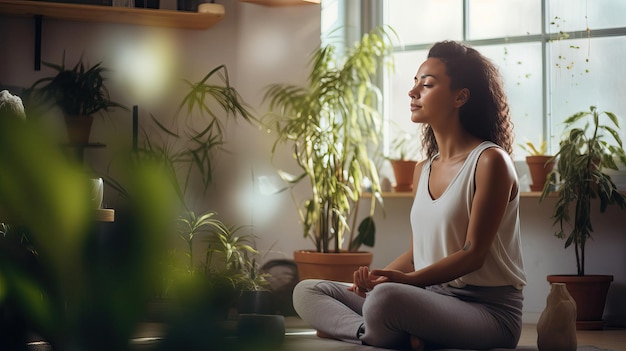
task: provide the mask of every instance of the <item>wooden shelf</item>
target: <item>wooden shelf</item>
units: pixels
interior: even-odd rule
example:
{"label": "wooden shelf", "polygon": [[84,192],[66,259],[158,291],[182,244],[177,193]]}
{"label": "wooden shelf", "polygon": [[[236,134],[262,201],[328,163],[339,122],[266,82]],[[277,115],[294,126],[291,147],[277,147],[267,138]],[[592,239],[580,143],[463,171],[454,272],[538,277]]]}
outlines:
{"label": "wooden shelf", "polygon": [[[413,196],[412,192],[382,192],[382,197],[385,198],[412,198]],[[370,198],[372,197],[372,193],[370,192],[363,192],[362,194],[362,198]]]}
{"label": "wooden shelf", "polygon": [[178,11],[170,10],[135,8],[61,3],[23,0],[0,0],[0,14],[27,17],[32,17],[38,15],[47,18],[76,21],[133,24],[147,26],[193,29],[207,29],[219,22],[226,14],[222,4],[203,4],[202,9],[198,12]]}
{"label": "wooden shelf", "polygon": [[259,5],[275,7],[284,6],[309,5],[314,4],[320,4],[320,0],[240,0],[240,2],[254,3]]}

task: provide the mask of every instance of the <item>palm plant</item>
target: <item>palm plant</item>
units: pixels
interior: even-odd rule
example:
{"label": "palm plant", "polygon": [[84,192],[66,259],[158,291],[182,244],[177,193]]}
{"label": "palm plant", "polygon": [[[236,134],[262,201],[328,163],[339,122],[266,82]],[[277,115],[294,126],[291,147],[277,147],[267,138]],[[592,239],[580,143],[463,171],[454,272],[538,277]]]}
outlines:
{"label": "palm plant", "polygon": [[[157,129],[156,133],[151,136],[144,131],[143,143],[137,150],[137,156],[146,159],[157,159],[161,161],[164,171],[172,182],[183,204],[191,180],[196,174],[202,183],[205,193],[213,181],[215,156],[218,151],[225,151],[226,140],[224,130],[226,121],[239,117],[249,123],[253,123],[257,120],[248,110],[245,103],[237,91],[230,83],[227,66],[221,65],[213,69],[197,82],[182,80],[189,89],[179,105],[178,112],[173,120],[178,123],[183,120],[183,127],[167,127],[151,114],[151,119]],[[121,184],[108,176],[107,183],[123,194],[125,190]],[[198,129],[190,122],[192,116],[201,116],[202,128]]]}
{"label": "palm plant", "polygon": [[105,84],[106,80],[105,74],[110,70],[103,66],[101,61],[90,67],[84,64],[82,58],[71,68],[65,67],[65,52],[60,65],[43,61],[44,65],[53,69],[56,75],[39,79],[30,87],[27,93],[34,93],[39,96],[45,101],[56,104],[64,114],[75,116],[90,116],[96,113],[103,112],[115,107],[128,109],[122,105],[110,99],[109,92]]}
{"label": "palm plant", "polygon": [[380,94],[372,81],[381,60],[391,53],[392,47],[388,29],[378,28],[366,34],[351,48],[343,59],[338,56],[336,46],[330,45],[316,50],[310,62],[311,70],[306,87],[276,84],[269,86],[265,96],[271,111],[265,118],[267,128],[275,133],[276,138],[272,151],[272,156],[283,143],[291,146],[294,158],[302,173],[292,176],[283,170],[278,170],[281,177],[291,185],[304,181],[308,182],[312,196],[301,205],[295,200],[300,218],[304,225],[304,236],[312,239],[318,252],[330,252],[330,243],[334,242],[334,252],[340,252],[345,232],[350,229],[349,245],[348,250],[356,251],[361,243],[373,246],[375,229],[372,217],[376,201],[372,201],[370,215],[359,226],[359,235],[355,237],[356,221],[356,211],[366,178],[370,179],[373,194],[381,201],[379,179],[375,164],[370,156],[370,148],[375,147],[381,134],[382,119],[378,111]]}
{"label": "palm plant", "polygon": [[[610,176],[602,171],[606,168],[617,170],[616,158],[626,165],[626,156],[622,145],[622,141],[617,131],[619,127],[618,118],[614,113],[606,111],[600,112],[595,106],[591,106],[589,111],[581,111],[567,118],[564,122],[567,133],[565,138],[561,140],[559,150],[554,157],[557,161],[556,169],[550,173],[540,199],[546,198],[556,185],[557,201],[553,211],[554,224],[559,224],[558,230],[554,235],[565,240],[565,249],[574,244],[578,276],[585,275],[585,247],[587,240],[592,237],[593,228],[591,218],[591,205],[592,199],[599,199],[600,211],[604,212],[609,205],[617,205],[623,209],[626,208],[626,196],[618,191]],[[575,204],[573,220],[570,216],[570,204]],[[588,119],[582,128],[573,125],[584,121]],[[569,231],[563,226],[567,222],[573,225]],[[610,136],[616,144],[612,144],[605,139]],[[603,123],[602,115],[606,116],[609,123]]]}
{"label": "palm plant", "polygon": [[[248,110],[243,100],[237,91],[230,83],[226,65],[220,65],[210,71],[197,82],[182,80],[188,89],[181,101],[174,119],[177,125],[169,127],[160,122],[155,116],[151,114],[151,119],[157,129],[150,134],[144,130],[142,142],[132,156],[133,162],[154,162],[160,165],[162,174],[168,179],[178,198],[181,211],[176,222],[178,226],[178,234],[186,243],[187,264],[170,267],[186,279],[192,276],[200,278],[209,275],[215,276],[220,275],[220,282],[227,281],[228,288],[239,286],[246,276],[251,260],[247,255],[256,253],[245,235],[239,235],[240,227],[227,227],[212,210],[196,214],[194,206],[186,196],[193,192],[204,196],[214,181],[213,175],[215,167],[216,157],[220,151],[226,151],[225,123],[231,119],[241,118],[249,123],[254,123],[255,118]],[[209,246],[202,270],[197,268],[199,261],[193,257],[193,249],[198,237],[202,241],[209,240]],[[123,195],[128,193],[123,184],[111,177],[106,177],[104,181]],[[202,183],[203,191],[193,191],[193,182],[198,180]],[[171,281],[164,281],[165,287],[171,285]],[[198,115],[195,126],[191,119]],[[220,259],[211,260],[217,254]]]}

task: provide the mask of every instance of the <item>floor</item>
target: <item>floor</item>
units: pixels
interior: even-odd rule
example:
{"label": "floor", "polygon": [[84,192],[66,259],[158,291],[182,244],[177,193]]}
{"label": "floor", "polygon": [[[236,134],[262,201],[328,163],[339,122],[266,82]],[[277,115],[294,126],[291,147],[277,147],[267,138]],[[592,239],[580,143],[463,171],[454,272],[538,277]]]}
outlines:
{"label": "floor", "polygon": [[[331,340],[318,338],[313,330],[300,319],[296,317],[286,317],[285,321],[286,331],[285,339],[280,350],[289,351],[293,350],[302,351],[314,351],[333,350],[340,351],[344,350],[349,351],[365,351],[382,350],[382,349],[366,346],[352,344]],[[597,331],[587,331],[581,330],[577,331],[578,351],[604,350],[626,351],[626,329],[606,329]],[[536,325],[532,324],[525,324],[522,331],[522,335],[519,342],[518,350],[536,350],[536,342],[537,336]]]}
{"label": "floor", "polygon": [[[298,317],[285,317],[285,337],[280,346],[262,349],[269,351],[322,351],[326,350],[341,351],[365,351],[384,350],[379,348],[348,343],[332,340],[319,338],[315,335],[315,331]],[[578,351],[599,351],[603,350],[620,351],[626,351],[626,329],[606,329],[597,331],[581,330],[577,331]],[[522,351],[536,351],[536,341],[537,337],[536,326],[533,324],[524,324],[521,337],[517,350]],[[144,330],[139,332],[138,337],[148,337],[158,332],[158,326],[147,324]]]}

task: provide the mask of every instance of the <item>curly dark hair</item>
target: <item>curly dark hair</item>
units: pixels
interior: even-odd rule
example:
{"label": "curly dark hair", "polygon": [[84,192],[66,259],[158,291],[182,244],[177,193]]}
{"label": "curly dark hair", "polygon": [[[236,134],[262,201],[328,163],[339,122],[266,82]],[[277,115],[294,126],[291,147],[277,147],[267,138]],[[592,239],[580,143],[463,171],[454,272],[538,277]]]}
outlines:
{"label": "curly dark hair", "polygon": [[[501,77],[497,68],[491,61],[474,49],[453,41],[443,41],[435,44],[429,51],[428,58],[437,58],[445,64],[447,73],[451,80],[451,89],[458,89],[467,88],[470,92],[470,98],[459,110],[461,124],[466,131],[481,139],[491,141],[498,145],[511,154],[514,139],[512,122],[510,118],[509,108]],[[422,131],[422,145],[429,159],[439,151],[432,128],[428,124],[424,124]]]}

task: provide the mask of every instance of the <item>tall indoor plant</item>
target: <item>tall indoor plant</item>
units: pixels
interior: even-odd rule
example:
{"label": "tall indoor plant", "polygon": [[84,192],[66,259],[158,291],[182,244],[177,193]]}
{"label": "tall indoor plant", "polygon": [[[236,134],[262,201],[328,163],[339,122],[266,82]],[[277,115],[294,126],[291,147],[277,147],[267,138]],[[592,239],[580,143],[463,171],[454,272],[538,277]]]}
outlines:
{"label": "tall indoor plant", "polygon": [[[598,199],[600,211],[604,212],[608,205],[617,205],[623,209],[626,209],[626,196],[618,191],[610,176],[602,171],[607,168],[617,169],[615,160],[618,159],[621,163],[626,164],[626,156],[618,133],[619,125],[617,116],[611,112],[600,112],[594,105],[589,110],[576,113],[564,120],[566,135],[561,141],[559,150],[555,156],[557,161],[556,168],[549,175],[540,198],[541,202],[555,189],[557,199],[553,213],[554,223],[559,225],[555,236],[565,239],[565,249],[573,245],[576,260],[577,274],[573,276],[548,276],[550,282],[565,282],[568,289],[578,304],[578,328],[600,328],[602,324],[602,316],[607,291],[613,276],[585,275],[585,252],[587,240],[591,238],[593,230],[591,215],[592,200]],[[582,286],[588,286],[593,290],[603,292],[598,301],[583,294]],[[573,285],[582,280],[592,280],[588,285]],[[570,205],[574,205],[574,217],[570,218]],[[604,288],[597,288],[602,281],[606,284]],[[571,228],[566,228],[565,223],[571,223]],[[579,126],[585,121],[584,127]]]}
{"label": "tall indoor plant", "polygon": [[[369,177],[373,194],[380,200],[380,188],[377,170],[370,154],[370,148],[375,146],[380,136],[382,120],[378,110],[380,96],[372,80],[382,59],[391,53],[392,47],[388,30],[379,27],[366,34],[343,57],[339,57],[337,46],[329,45],[316,50],[310,62],[311,70],[306,87],[276,84],[269,86],[264,101],[269,101],[270,111],[265,122],[276,138],[272,152],[274,156],[278,147],[284,144],[290,146],[301,173],[293,177],[282,170],[278,171],[284,179],[292,185],[305,180],[311,189],[310,198],[302,202],[295,200],[306,237],[313,241],[317,252],[328,253],[340,253],[345,235],[349,231],[347,251],[356,251],[362,243],[374,245],[374,224],[372,217],[376,201],[372,201],[370,215],[359,226],[359,235],[355,235],[356,219],[356,209],[363,190],[365,179]],[[307,278],[301,270],[299,278]]]}
{"label": "tall indoor plant", "polygon": [[111,100],[106,85],[106,74],[109,70],[100,62],[90,67],[84,64],[82,58],[71,68],[65,66],[65,52],[60,64],[42,62],[46,66],[52,68],[57,74],[39,79],[28,90],[28,96],[46,104],[54,104],[62,111],[67,128],[69,144],[83,145],[88,143],[93,119],[95,114],[108,111],[112,108],[128,109],[122,105]]}

